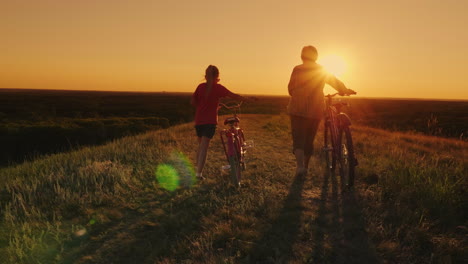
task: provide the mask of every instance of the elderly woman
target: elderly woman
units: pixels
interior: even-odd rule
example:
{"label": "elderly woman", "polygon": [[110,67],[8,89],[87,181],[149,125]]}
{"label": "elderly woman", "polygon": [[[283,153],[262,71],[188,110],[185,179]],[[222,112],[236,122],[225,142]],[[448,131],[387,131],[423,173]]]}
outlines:
{"label": "elderly woman", "polygon": [[305,176],[307,173],[309,161],[313,153],[313,143],[321,119],[323,115],[324,101],[324,96],[323,89],[326,83],[334,88],[341,94],[350,94],[355,92],[346,88],[346,86],[334,76],[326,72],[321,65],[316,63],[318,53],[315,47],[311,46],[306,46],[302,48],[301,58],[303,63],[294,67],[288,86],[288,91],[290,96],[290,101],[288,107],[288,114],[290,115],[293,144],[293,152],[295,156],[297,165],[296,172],[296,176]]}

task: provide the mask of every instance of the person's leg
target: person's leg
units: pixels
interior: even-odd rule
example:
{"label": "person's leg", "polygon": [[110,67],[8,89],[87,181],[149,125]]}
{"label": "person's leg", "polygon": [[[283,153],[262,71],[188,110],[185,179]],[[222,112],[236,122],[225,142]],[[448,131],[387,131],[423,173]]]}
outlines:
{"label": "person's leg", "polygon": [[[198,162],[200,157],[201,149],[201,144],[203,133],[202,126],[198,125],[196,125],[195,128],[197,136],[198,145],[196,153],[195,161],[196,171],[196,176],[199,177],[200,175],[199,171]],[[201,170],[203,169],[202,167]]]}
{"label": "person's leg", "polygon": [[312,156],[313,155],[304,155],[304,169],[307,173],[309,167],[309,163]]}
{"label": "person's leg", "polygon": [[207,152],[209,145],[211,139],[203,136],[204,137],[199,137],[199,144],[197,154],[197,177],[202,177],[202,173],[206,160],[207,156]]}
{"label": "person's leg", "polygon": [[207,124],[205,125],[200,125],[196,126],[197,135],[198,137],[198,141],[199,145],[198,146],[196,160],[196,164],[197,168],[196,173],[197,178],[201,179],[205,179],[202,175],[203,169],[205,165],[207,157],[207,153],[210,141],[213,137],[216,129],[216,125],[214,124]]}
{"label": "person's leg", "polygon": [[[201,143],[202,137],[200,136],[197,137],[198,144],[195,160],[195,165],[197,166],[201,150]],[[198,173],[198,168],[196,172]]]}
{"label": "person's leg", "polygon": [[298,148],[294,150],[294,154],[296,159],[296,175],[304,173],[307,170],[304,168],[305,160],[304,150]]}
{"label": "person's leg", "polygon": [[320,119],[308,119],[307,121],[308,125],[307,125],[305,141],[304,156],[304,166],[306,173],[310,165],[309,164],[310,160],[313,154],[314,148],[314,140],[320,123]]}
{"label": "person's leg", "polygon": [[293,141],[293,152],[295,156],[296,160],[296,175],[305,173],[304,164],[304,142],[304,125],[303,120],[305,119],[297,116],[290,115],[291,123],[291,129]]}

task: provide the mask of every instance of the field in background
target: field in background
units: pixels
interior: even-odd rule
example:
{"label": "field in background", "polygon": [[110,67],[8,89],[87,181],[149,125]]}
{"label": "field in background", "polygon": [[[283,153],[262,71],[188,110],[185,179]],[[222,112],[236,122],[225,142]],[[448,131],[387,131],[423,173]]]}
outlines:
{"label": "field in background", "polygon": [[[189,103],[190,93],[142,93],[120,92],[76,91],[35,90],[24,90],[0,89],[0,143],[2,147],[0,154],[0,166],[33,159],[43,154],[65,151],[83,146],[101,144],[121,137],[192,121],[194,112]],[[429,101],[419,100],[342,98],[351,104],[347,110],[354,122],[363,125],[395,131],[407,131],[466,140],[468,131],[468,101]],[[260,100],[254,104],[244,104],[243,113],[270,114],[285,113],[289,97],[283,96],[259,96]]]}
{"label": "field in background", "polygon": [[[44,154],[55,153],[90,145],[98,145],[118,138],[189,122],[193,120],[194,110],[190,103],[190,93],[153,93],[40,90],[0,89],[0,167],[34,159]],[[440,101],[350,98],[346,98],[350,105],[347,111],[355,124],[396,131],[407,131],[443,137],[457,138],[466,141],[468,132],[468,101]],[[288,101],[288,96],[259,96],[259,102],[243,104],[243,113],[266,114],[279,114],[285,112]]]}
{"label": "field in background", "polygon": [[[466,259],[467,179],[467,142],[420,135],[393,132],[353,125],[353,133],[359,165],[357,169],[357,185],[354,192],[342,194],[339,189],[339,178],[325,171],[319,150],[314,157],[309,175],[304,179],[294,177],[294,159],[290,150],[289,121],[286,115],[243,115],[242,122],[247,137],[255,141],[255,148],[249,151],[243,189],[237,191],[229,187],[227,176],[219,169],[226,163],[219,141],[215,138],[210,147],[205,174],[209,179],[201,184],[194,181],[192,164],[196,146],[191,123],[117,140],[108,144],[55,155],[13,167],[0,169],[0,254],[7,263],[251,263],[257,262],[278,263],[377,263],[377,259],[383,263],[459,263]],[[316,147],[320,149],[322,135],[319,131]]]}
{"label": "field in background", "polygon": [[188,122],[193,116],[187,94],[143,93],[122,93],[38,90],[0,90],[0,143],[2,147],[0,151],[0,166],[34,159],[44,154],[66,151],[84,146],[101,144],[124,136],[133,135],[147,131],[168,127],[175,124]]}
{"label": "field in background", "polygon": [[376,99],[352,98],[348,101],[351,105],[345,110],[357,124],[376,128],[380,128],[392,131],[403,131],[448,138],[452,138],[459,139],[464,141],[468,141],[468,101],[429,100],[407,99]]}

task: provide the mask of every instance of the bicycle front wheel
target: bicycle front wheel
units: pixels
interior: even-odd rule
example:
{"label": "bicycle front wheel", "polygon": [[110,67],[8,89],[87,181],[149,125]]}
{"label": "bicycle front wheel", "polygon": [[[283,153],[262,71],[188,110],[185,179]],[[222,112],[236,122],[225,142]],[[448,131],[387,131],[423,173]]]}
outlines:
{"label": "bicycle front wheel", "polygon": [[336,158],[334,154],[333,140],[331,127],[329,122],[324,123],[324,145],[323,150],[325,158],[327,169],[332,170],[332,171],[335,169],[336,165]]}
{"label": "bicycle front wheel", "polygon": [[340,172],[342,184],[343,188],[348,188],[354,186],[355,167],[357,164],[355,156],[353,143],[351,134],[349,126],[345,126],[340,129],[339,137],[340,143]]}

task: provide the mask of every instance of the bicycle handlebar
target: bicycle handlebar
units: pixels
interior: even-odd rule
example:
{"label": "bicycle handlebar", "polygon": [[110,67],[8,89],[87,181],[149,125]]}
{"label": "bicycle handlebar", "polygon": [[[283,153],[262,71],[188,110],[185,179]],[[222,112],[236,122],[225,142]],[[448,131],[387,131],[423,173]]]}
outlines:
{"label": "bicycle handlebar", "polygon": [[348,96],[358,94],[354,91],[351,92],[353,93],[346,93],[342,94],[338,92],[333,94],[328,94],[324,96],[326,97],[330,97],[328,98],[334,97],[338,95],[343,96]]}
{"label": "bicycle handlebar", "polygon": [[227,109],[240,109],[241,105],[242,105],[243,101],[240,101],[240,103],[233,105],[228,105],[223,103],[219,103],[219,105]]}

